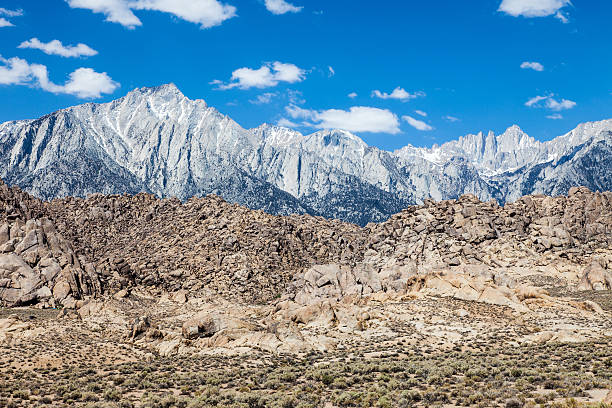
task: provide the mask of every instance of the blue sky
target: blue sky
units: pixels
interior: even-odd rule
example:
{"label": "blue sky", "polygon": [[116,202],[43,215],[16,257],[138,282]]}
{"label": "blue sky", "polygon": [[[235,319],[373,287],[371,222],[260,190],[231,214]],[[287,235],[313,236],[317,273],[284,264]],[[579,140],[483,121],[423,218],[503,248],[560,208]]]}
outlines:
{"label": "blue sky", "polygon": [[454,139],[463,134],[491,130],[499,133],[514,123],[539,140],[546,140],[571,130],[580,122],[612,118],[612,1],[527,0],[414,1],[304,0],[12,0],[0,2],[0,121],[35,118],[61,108],[90,101],[105,102],[119,97],[136,87],[174,82],[188,98],[201,98],[245,127],[254,127],[264,122],[293,126],[306,134],[328,126],[348,128],[368,143],[388,150],[408,145],[428,146]]}

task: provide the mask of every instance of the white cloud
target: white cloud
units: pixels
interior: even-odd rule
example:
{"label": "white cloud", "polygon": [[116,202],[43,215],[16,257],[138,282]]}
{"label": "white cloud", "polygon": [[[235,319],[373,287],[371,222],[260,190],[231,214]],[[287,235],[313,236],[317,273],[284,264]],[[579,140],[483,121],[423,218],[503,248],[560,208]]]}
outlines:
{"label": "white cloud", "polygon": [[245,68],[239,68],[232,73],[231,81],[225,85],[222,81],[216,80],[210,83],[217,85],[219,90],[225,90],[235,88],[243,89],[256,88],[266,88],[275,86],[281,82],[294,83],[303,81],[305,77],[306,71],[293,64],[275,62],[271,64],[265,64],[258,69]]}
{"label": "white cloud", "polygon": [[561,99],[561,101],[558,101],[552,98],[550,98],[546,103],[546,107],[552,110],[557,111],[566,110],[574,108],[577,104],[573,101],[564,99]]}
{"label": "white cloud", "polygon": [[99,73],[90,68],[79,68],[70,74],[70,78],[63,87],[62,86],[58,93],[64,93],[74,95],[80,98],[99,98],[103,94],[112,94],[120,85],[109,77],[107,73]]}
{"label": "white cloud", "polygon": [[429,131],[433,130],[433,127],[422,121],[407,115],[405,115],[401,118],[405,121],[411,126],[418,130],[423,131]]}
{"label": "white cloud", "polygon": [[544,68],[542,64],[538,62],[523,62],[520,66],[521,69],[530,69],[541,72],[542,70],[543,72]]}
{"label": "white cloud", "polygon": [[35,38],[22,42],[17,48],[25,48],[38,49],[50,55],[57,55],[65,57],[93,56],[98,54],[97,51],[82,43],[80,43],[75,46],[65,46],[58,40],[53,40],[47,43],[42,42],[36,38]]}
{"label": "white cloud", "polygon": [[415,110],[415,113],[423,117],[427,117],[428,116],[427,113],[421,110]]}
{"label": "white cloud", "polygon": [[313,110],[305,109],[295,105],[288,105],[285,109],[288,115],[294,119],[306,119],[311,120],[316,117],[317,111]]}
{"label": "white cloud", "polygon": [[564,99],[558,100],[554,98],[555,94],[551,94],[547,96],[537,96],[529,99],[524,105],[528,107],[539,108],[545,108],[554,111],[559,111],[571,109],[576,106],[576,102],[570,100]]}
{"label": "white cloud", "polygon": [[500,5],[498,11],[500,11],[515,17],[521,16],[529,18],[536,17],[542,17],[555,15],[559,18],[557,14],[563,8],[571,4],[571,0],[503,0]]}
{"label": "white cloud", "polygon": [[351,107],[348,111],[344,110],[334,109],[320,111],[304,109],[293,105],[287,107],[286,111],[289,116],[294,119],[305,119],[300,125],[322,129],[340,129],[355,132],[385,133],[394,134],[400,133],[399,125],[399,121],[396,115],[389,110],[362,106]]}
{"label": "white cloud", "polygon": [[32,77],[32,68],[25,60],[15,57],[8,60],[0,57],[0,62],[5,65],[0,65],[0,84],[5,85],[24,85],[31,81]]}
{"label": "white cloud", "polygon": [[277,93],[266,93],[258,95],[255,99],[249,101],[250,103],[258,105],[267,104],[271,102],[273,98],[277,96]]}
{"label": "white cloud", "polygon": [[288,89],[287,92],[287,97],[290,103],[298,105],[303,104],[307,101],[303,98],[303,93],[297,90]]}
{"label": "white cloud", "polygon": [[283,0],[265,0],[265,5],[268,10],[274,14],[281,15],[289,12],[294,13],[300,12],[304,7],[298,7],[294,5]]}
{"label": "white cloud", "polygon": [[133,28],[142,25],[141,21],[135,16],[130,8],[127,0],[66,0],[68,4],[72,8],[77,8],[88,9],[96,13],[103,13],[106,17],[106,21],[117,23],[129,28]]}
{"label": "white cloud", "polygon": [[0,15],[5,15],[9,17],[13,17],[22,16],[23,14],[23,10],[20,9],[16,10],[12,10],[0,7]]}
{"label": "white cloud", "polygon": [[131,3],[134,9],[150,10],[170,13],[182,19],[193,23],[200,24],[201,28],[209,28],[219,25],[226,20],[236,16],[236,9],[234,6],[223,4],[217,0],[139,0]]}
{"label": "white cloud", "polygon": [[299,126],[299,124],[293,122],[288,119],[284,118],[281,118],[281,119],[277,121],[277,126],[292,128],[300,127]]}
{"label": "white cloud", "polygon": [[460,121],[460,119],[456,117],[448,115],[447,115],[443,118],[446,120],[453,123],[456,122]]}
{"label": "white cloud", "polygon": [[[13,17],[22,16],[24,12],[20,9],[16,10],[12,10],[0,7],[0,15],[4,15],[8,17]],[[15,25],[5,18],[0,17],[0,28],[3,27],[12,27]]]}
{"label": "white cloud", "polygon": [[384,93],[378,90],[374,90],[372,93],[372,96],[382,99],[395,99],[405,101],[416,98],[425,96],[425,93],[420,91],[413,94],[411,94],[400,87],[396,87],[391,93]]}
{"label": "white cloud", "polygon": [[525,106],[532,107],[538,104],[542,101],[547,99],[549,97],[543,96],[535,96],[537,97],[530,98],[525,104]]}
{"label": "white cloud", "polygon": [[114,92],[120,85],[114,81],[105,73],[99,73],[90,68],[80,68],[71,73],[67,82],[63,85],[57,85],[49,80],[47,67],[40,64],[30,64],[25,60],[15,57],[8,60],[0,57],[0,62],[5,65],[0,65],[0,84],[9,85],[26,85],[40,88],[46,91],[58,94],[67,94],[74,95],[80,98],[98,98],[103,94],[109,94]]}
{"label": "white cloud", "polygon": [[548,119],[557,120],[563,119],[563,116],[561,114],[557,113],[556,113],[554,114],[553,114],[546,116]]}
{"label": "white cloud", "polygon": [[559,11],[555,14],[555,18],[559,19],[563,24],[565,24],[569,23],[569,20],[567,16],[563,12]]}
{"label": "white cloud", "polygon": [[356,98],[359,95],[355,92],[352,92],[348,94],[348,97],[352,99]]}
{"label": "white cloud", "polygon": [[333,67],[329,66],[328,65],[329,77],[333,77],[335,74],[335,69],[334,71]]}
{"label": "white cloud", "polygon": [[103,13],[106,17],[106,21],[118,23],[126,27],[131,28],[142,25],[140,19],[134,14],[132,10],[145,10],[158,11],[172,14],[186,21],[198,24],[203,28],[208,28],[219,25],[226,20],[236,16],[236,7],[224,4],[216,0],[66,0],[70,7],[88,9],[96,13]]}

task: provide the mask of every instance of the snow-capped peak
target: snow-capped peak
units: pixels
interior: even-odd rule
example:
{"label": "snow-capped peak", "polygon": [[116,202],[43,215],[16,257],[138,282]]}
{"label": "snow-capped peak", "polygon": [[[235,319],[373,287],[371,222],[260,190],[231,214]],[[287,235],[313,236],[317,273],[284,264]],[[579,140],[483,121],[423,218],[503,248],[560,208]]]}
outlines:
{"label": "snow-capped peak", "polygon": [[563,193],[572,185],[586,184],[595,189],[612,188],[608,158],[612,156],[612,120],[582,124],[564,136],[542,143],[530,137],[516,125],[497,135],[492,132],[467,135],[439,146],[422,148],[409,145],[392,153],[368,146],[359,136],[343,130],[322,130],[306,135],[292,129],[266,124],[247,130],[202,101],[187,99],[173,83],[156,87],[138,88],[117,100],[102,104],[85,104],[50,114],[33,121],[8,122],[0,126],[0,177],[44,198],[66,195],[83,195],[96,191],[108,193],[148,191],[163,196],[176,196],[182,199],[210,193],[220,194],[228,200],[278,213],[297,211],[325,215],[363,224],[383,219],[410,203],[417,203],[429,197],[439,199],[456,197],[464,193],[473,193],[485,200],[496,198],[503,202],[532,192]]}

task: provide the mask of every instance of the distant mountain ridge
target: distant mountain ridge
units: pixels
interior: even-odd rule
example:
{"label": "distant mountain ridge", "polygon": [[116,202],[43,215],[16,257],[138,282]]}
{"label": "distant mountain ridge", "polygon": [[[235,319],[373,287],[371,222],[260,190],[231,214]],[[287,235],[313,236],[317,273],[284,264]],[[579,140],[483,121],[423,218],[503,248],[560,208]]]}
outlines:
{"label": "distant mountain ridge", "polygon": [[503,203],[532,193],[565,194],[571,186],[583,185],[595,191],[612,190],[612,120],[581,124],[571,132],[547,142],[538,142],[514,125],[500,135],[479,133],[430,148],[405,147],[392,153],[369,146],[357,136],[343,130],[325,130],[306,135],[290,129],[265,124],[255,129],[245,129],[201,100],[189,100],[172,84],[136,89],[119,99],[105,104],[89,103],[61,110],[34,120],[13,121],[0,124],[0,177],[43,199],[72,195],[82,196],[92,193],[127,193],[150,192],[162,197],[175,196],[182,199],[215,193],[230,201],[276,214],[306,213],[341,219],[359,224],[383,220],[410,204],[419,203],[427,198],[442,199],[456,198],[465,193],[473,193],[483,200],[495,199]]}

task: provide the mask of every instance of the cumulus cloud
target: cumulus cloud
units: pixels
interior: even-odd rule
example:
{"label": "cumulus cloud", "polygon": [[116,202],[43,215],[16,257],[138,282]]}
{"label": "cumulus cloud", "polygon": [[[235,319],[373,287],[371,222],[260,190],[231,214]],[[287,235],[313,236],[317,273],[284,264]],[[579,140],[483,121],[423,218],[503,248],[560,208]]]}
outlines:
{"label": "cumulus cloud", "polygon": [[428,116],[427,113],[421,110],[415,110],[415,113],[423,117],[427,117]]}
{"label": "cumulus cloud", "polygon": [[38,38],[34,38],[23,42],[17,48],[25,48],[38,49],[50,55],[57,55],[65,57],[70,57],[93,56],[99,53],[85,44],[81,43],[71,46],[64,46],[60,40],[53,40],[47,43],[41,42]]}
{"label": "cumulus cloud", "polygon": [[553,114],[546,116],[546,118],[554,120],[558,120],[563,119],[563,116],[561,115],[562,114],[557,113]]}
{"label": "cumulus cloud", "polygon": [[444,119],[448,121],[453,123],[456,122],[460,121],[460,119],[456,117],[450,115],[446,115],[445,117],[444,115]]}
{"label": "cumulus cloud", "polygon": [[551,94],[546,96],[537,96],[529,99],[524,105],[528,107],[539,108],[543,108],[548,109],[554,111],[559,111],[571,109],[576,106],[576,102],[570,100],[564,99],[558,100],[554,98],[555,94]]}
{"label": "cumulus cloud", "polygon": [[281,82],[294,83],[303,81],[307,72],[293,64],[284,63],[278,62],[264,64],[260,69],[253,69],[245,67],[235,70],[232,74],[230,82],[226,84],[221,81],[217,80],[210,83],[217,85],[217,89],[224,90],[235,88],[243,89],[258,88],[266,88],[276,86]]}
{"label": "cumulus cloud", "polygon": [[0,66],[0,84],[5,85],[24,85],[31,81],[33,75],[31,66],[25,60],[15,57],[8,60],[0,57],[0,63],[4,64]]}
{"label": "cumulus cloud", "polygon": [[405,115],[401,118],[405,121],[411,126],[418,130],[423,131],[430,131],[434,128],[423,121],[419,120],[407,115]]}
{"label": "cumulus cloud", "polygon": [[542,64],[538,62],[523,62],[520,66],[521,69],[529,69],[541,72],[542,71],[544,71],[544,68]]}
{"label": "cumulus cloud", "polygon": [[129,28],[133,28],[142,25],[141,21],[135,16],[130,8],[127,0],[66,0],[68,4],[71,8],[77,8],[88,9],[95,13],[103,13],[106,17],[106,21],[117,23]]}
{"label": "cumulus cloud", "polygon": [[319,111],[306,109],[292,105],[286,108],[286,113],[293,119],[301,119],[304,121],[299,125],[321,129],[340,129],[355,132],[385,133],[394,134],[400,133],[398,117],[389,110],[370,107],[358,106],[352,107],[348,110],[332,109]]}
{"label": "cumulus cloud", "polygon": [[545,100],[549,97],[545,96],[535,96],[537,97],[530,98],[525,104],[525,106],[531,107],[535,106],[541,102]]}
{"label": "cumulus cloud", "polygon": [[236,7],[224,4],[216,0],[66,0],[70,7],[75,8],[89,9],[96,13],[101,13],[105,15],[107,21],[118,23],[128,28],[134,28],[143,24],[132,10],[148,10],[169,13],[186,21],[198,24],[203,28],[208,28],[219,25],[226,20],[236,16]]}
{"label": "cumulus cloud", "polygon": [[382,99],[395,99],[405,101],[412,99],[416,99],[416,98],[425,96],[425,93],[420,91],[413,94],[406,91],[401,87],[397,87],[390,93],[384,93],[378,90],[374,90],[372,93],[372,96]]}
{"label": "cumulus cloud", "polygon": [[316,117],[317,111],[303,108],[293,104],[286,107],[285,110],[288,115],[294,119],[306,119],[311,120]]}
{"label": "cumulus cloud", "polygon": [[272,13],[277,15],[281,15],[289,12],[294,13],[300,12],[304,7],[298,7],[294,5],[283,0],[265,0],[265,5],[268,10]]}
{"label": "cumulus cloud", "polygon": [[0,84],[7,85],[26,85],[40,88],[46,91],[58,94],[69,94],[85,99],[98,98],[103,94],[109,94],[114,92],[120,85],[109,77],[107,73],[99,73],[90,68],[80,68],[71,73],[68,80],[62,85],[56,84],[49,80],[47,67],[40,64],[31,64],[24,60],[17,57],[6,59],[0,57],[0,63],[5,64],[0,66]]}
{"label": "cumulus cloud", "polygon": [[153,10],[172,14],[182,19],[193,23],[200,24],[201,28],[208,28],[219,25],[226,20],[236,16],[236,9],[234,6],[223,4],[217,0],[140,0],[131,3],[134,9]]}
{"label": "cumulus cloud", "polygon": [[9,21],[4,18],[0,17],[0,27],[11,27],[15,25],[13,24]]}
{"label": "cumulus cloud", "polygon": [[287,97],[290,103],[298,105],[303,104],[306,102],[301,91],[289,89],[287,91]]}
{"label": "cumulus cloud", "polygon": [[57,93],[64,93],[76,96],[80,98],[99,98],[103,94],[112,94],[120,85],[109,77],[107,73],[99,73],[90,68],[79,68],[71,73],[67,82],[58,89]]}
{"label": "cumulus cloud", "polygon": [[348,97],[352,99],[356,98],[359,95],[355,92],[352,92],[348,94]]}
{"label": "cumulus cloud", "polygon": [[536,17],[542,17],[554,15],[562,20],[566,18],[560,10],[567,6],[571,5],[571,0],[503,0],[500,5],[498,11],[503,12],[512,16],[517,17],[521,16],[529,18]]}

